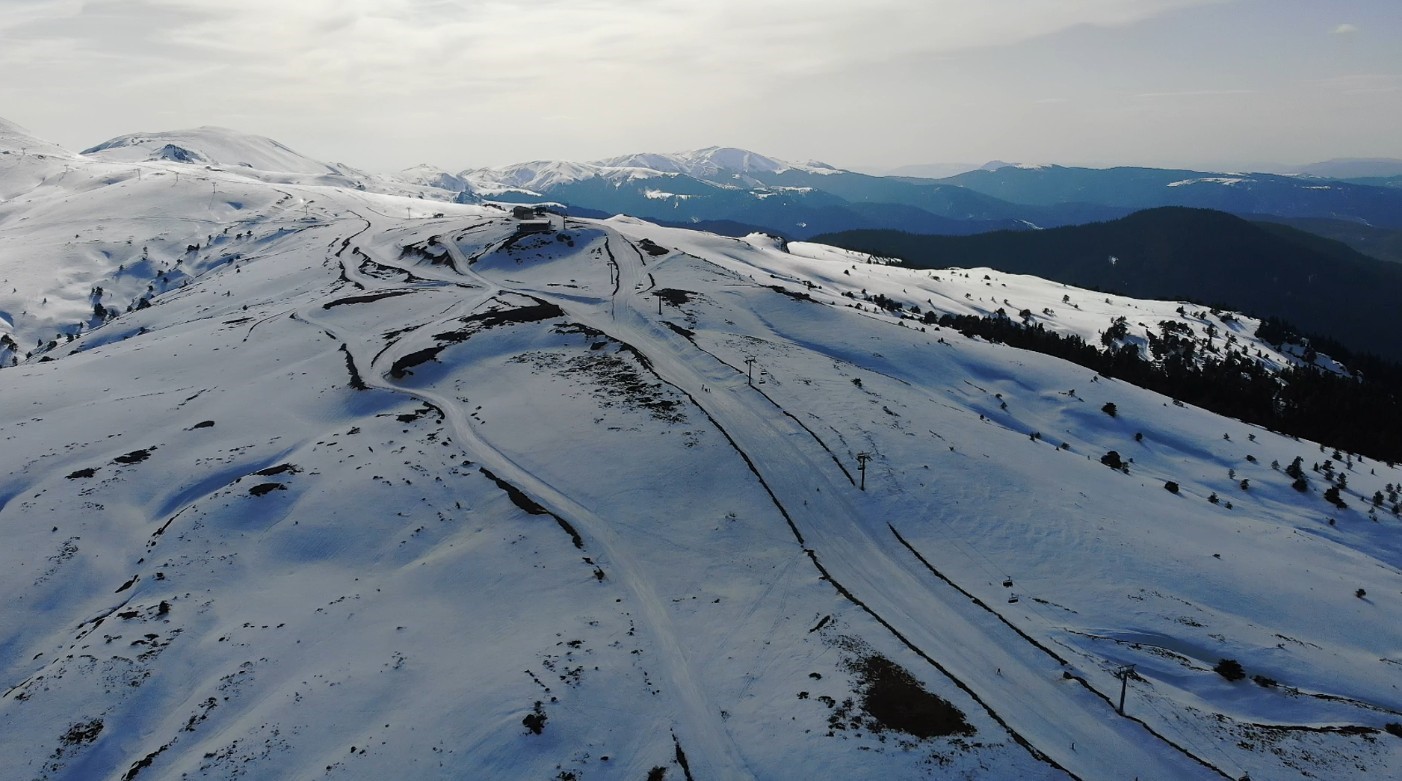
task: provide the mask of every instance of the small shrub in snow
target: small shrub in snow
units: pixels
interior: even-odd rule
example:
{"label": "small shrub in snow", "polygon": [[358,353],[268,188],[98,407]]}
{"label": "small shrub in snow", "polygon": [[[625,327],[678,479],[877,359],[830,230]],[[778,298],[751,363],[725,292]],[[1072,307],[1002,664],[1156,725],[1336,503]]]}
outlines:
{"label": "small shrub in snow", "polygon": [[1222,658],[1213,669],[1221,676],[1230,681],[1240,680],[1245,678],[1245,673],[1240,663],[1233,659]]}
{"label": "small shrub in snow", "polygon": [[1167,481],[1164,486],[1167,491],[1174,494],[1178,494],[1180,490],[1179,484],[1173,481]]}
{"label": "small shrub in snow", "polygon": [[1124,469],[1124,464],[1118,451],[1111,450],[1101,457],[1101,463],[1106,465],[1113,469]]}
{"label": "small shrub in snow", "polygon": [[1117,406],[1112,402],[1108,402],[1102,407],[1102,411],[1111,417],[1116,417],[1117,413]]}
{"label": "small shrub in snow", "polygon": [[529,732],[536,735],[542,734],[548,718],[543,708],[543,703],[540,701],[536,701],[533,708],[533,712],[523,717],[522,722]]}

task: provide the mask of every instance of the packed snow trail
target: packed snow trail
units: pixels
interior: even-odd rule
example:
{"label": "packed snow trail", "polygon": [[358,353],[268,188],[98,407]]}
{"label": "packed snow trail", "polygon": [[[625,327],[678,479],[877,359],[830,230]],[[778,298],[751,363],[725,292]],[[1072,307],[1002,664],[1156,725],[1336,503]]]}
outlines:
{"label": "packed snow trail", "polygon": [[[1148,778],[1220,778],[1226,775],[1158,739],[1136,722],[1119,717],[1100,699],[1076,682],[1065,679],[1063,666],[953,589],[912,567],[912,559],[890,535],[881,533],[874,502],[866,501],[821,458],[809,458],[811,436],[787,417],[773,414],[771,404],[747,387],[747,379],[660,324],[645,301],[628,294],[628,307],[619,307],[612,322],[587,321],[588,313],[575,311],[570,314],[641,350],[659,377],[685,390],[750,458],[823,567],[839,582],[924,654],[935,659],[1016,732],[1060,766],[1083,779]],[[624,292],[637,289],[645,272],[640,263],[622,262],[619,271]],[[1057,702],[1062,708],[1056,713],[1027,708],[1028,702]],[[980,644],[953,641],[969,637],[985,638]],[[718,392],[701,393],[703,385]]]}
{"label": "packed snow trail", "polygon": [[[582,533],[586,548],[611,579],[619,581],[641,610],[639,628],[650,635],[664,671],[660,676],[668,682],[673,702],[679,706],[673,731],[680,746],[692,748],[687,754],[691,770],[698,778],[719,779],[754,778],[721,721],[721,709],[711,704],[691,671],[692,663],[668,613],[667,606],[621,551],[611,525],[526,469],[478,435],[460,401],[449,395],[420,388],[405,388],[386,379],[394,358],[408,351],[410,337],[372,357],[364,353],[366,345],[347,340],[329,324],[317,319],[321,304],[304,308],[298,316],[323,330],[344,343],[367,386],[413,396],[441,411],[460,447],[499,478],[521,490],[553,514],[566,519]],[[481,283],[480,289],[438,319],[443,323],[451,323],[459,312],[470,311],[504,290],[482,277],[470,273]],[[465,270],[469,262],[454,248],[454,262]],[[360,275],[360,282],[370,284],[377,281]]]}

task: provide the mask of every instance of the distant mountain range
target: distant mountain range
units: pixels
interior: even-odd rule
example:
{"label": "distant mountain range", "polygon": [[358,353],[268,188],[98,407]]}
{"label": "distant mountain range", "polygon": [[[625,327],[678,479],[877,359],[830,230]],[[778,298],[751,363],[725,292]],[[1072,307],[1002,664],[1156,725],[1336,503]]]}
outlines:
{"label": "distant mountain range", "polygon": [[1288,173],[1296,173],[1316,177],[1349,180],[1358,180],[1380,178],[1388,178],[1397,179],[1402,178],[1402,159],[1390,158],[1341,158],[1323,162],[1301,166],[1294,170],[1284,171]]}
{"label": "distant mountain range", "polygon": [[[1402,261],[1402,160],[1344,159],[1300,167],[1297,175],[1122,167],[1105,169],[1016,165],[997,161],[938,180],[921,176],[873,176],[814,161],[796,163],[732,147],[710,147],[681,153],[638,153],[589,162],[539,161],[453,172],[425,164],[386,176],[306,157],[269,138],[206,126],[191,130],[126,135],[94,146],[82,154],[114,162],[169,161],[227,168],[266,181],[332,184],[394,195],[463,202],[555,203],[576,216],[626,214],[670,225],[695,226],[733,235],[762,231],[797,240],[847,230],[888,229],[922,234],[967,235],[1000,230],[1034,230],[1113,220],[1142,209],[1171,206],[1214,209],[1250,219],[1280,222],[1340,241],[1378,259]],[[947,173],[950,167],[911,166],[908,172]]]}
{"label": "distant mountain range", "polygon": [[1007,166],[993,170],[972,171],[938,181],[1015,203],[1050,206],[1077,202],[1140,209],[1162,206],[1183,206],[1214,209],[1240,215],[1265,215],[1284,218],[1328,218],[1349,220],[1383,228],[1402,229],[1402,194],[1392,189],[1317,178],[1268,174],[1209,173],[1187,170],[1140,168],[1089,169],[1056,166],[1034,167]]}
{"label": "distant mountain range", "polygon": [[676,224],[724,221],[797,239],[835,228],[900,228],[933,233],[964,234],[993,230],[1034,227],[1028,217],[1056,225],[1120,215],[1118,210],[1095,210],[1088,215],[1082,207],[1025,208],[982,195],[969,189],[928,180],[909,180],[856,173],[818,162],[792,163],[733,148],[713,147],[676,154],[638,154],[587,163],[544,161],[460,173],[467,186],[460,194],[460,200],[486,199],[511,202],[555,201],[574,209],[628,215]]}
{"label": "distant mountain range", "polygon": [[[714,147],[676,154],[639,154],[587,163],[543,161],[453,173],[420,167],[403,179],[416,184],[443,183],[460,201],[557,202],[581,215],[623,213],[669,224],[730,224],[734,233],[761,230],[800,240],[829,232],[859,229],[890,229],[923,234],[966,235],[999,230],[1034,230],[1118,219],[1140,209],[1173,206],[1214,209],[1250,219],[1280,222],[1336,239],[1378,259],[1402,261],[1402,177],[1347,181],[1316,176],[1121,167],[1105,169],[1014,165],[997,162],[944,179],[866,175],[820,163],[791,163],[738,149]],[[1388,161],[1336,161],[1310,170],[1386,174]]]}

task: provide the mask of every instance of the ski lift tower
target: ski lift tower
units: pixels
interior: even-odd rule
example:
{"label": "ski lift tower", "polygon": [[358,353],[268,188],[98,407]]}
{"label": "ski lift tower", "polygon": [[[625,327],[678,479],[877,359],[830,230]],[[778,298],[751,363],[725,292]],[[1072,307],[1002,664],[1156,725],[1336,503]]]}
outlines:
{"label": "ski lift tower", "polygon": [[859,465],[859,470],[861,477],[860,490],[865,491],[865,475],[867,462],[871,460],[874,456],[869,452],[861,452],[856,455]]}
{"label": "ski lift tower", "polygon": [[1125,716],[1124,709],[1127,685],[1127,682],[1130,678],[1135,676],[1135,665],[1130,664],[1119,666],[1113,675],[1121,680],[1122,686],[1117,711],[1121,716]]}

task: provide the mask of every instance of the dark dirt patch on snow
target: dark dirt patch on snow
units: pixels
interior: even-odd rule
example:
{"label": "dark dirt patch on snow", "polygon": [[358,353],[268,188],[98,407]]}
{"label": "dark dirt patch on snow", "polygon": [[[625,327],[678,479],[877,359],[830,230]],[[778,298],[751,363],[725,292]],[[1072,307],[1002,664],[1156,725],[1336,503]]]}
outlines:
{"label": "dark dirt patch on snow", "polygon": [[153,447],[133,451],[113,459],[114,463],[125,464],[129,465],[140,463],[148,459],[150,455],[149,454],[157,448]]}
{"label": "dark dirt patch on snow", "polygon": [[854,675],[859,687],[861,709],[866,718],[854,717],[849,713],[833,713],[836,719],[858,721],[874,734],[889,730],[900,732],[922,739],[941,736],[973,734],[975,730],[966,720],[964,713],[950,703],[924,689],[923,685],[906,670],[873,650],[856,638],[844,637],[837,644],[851,655],[844,664]]}

